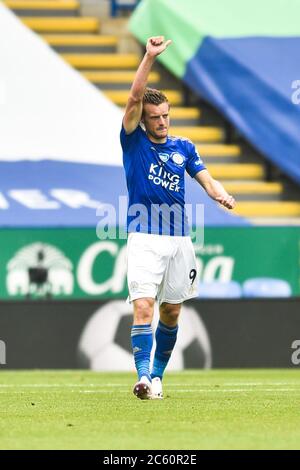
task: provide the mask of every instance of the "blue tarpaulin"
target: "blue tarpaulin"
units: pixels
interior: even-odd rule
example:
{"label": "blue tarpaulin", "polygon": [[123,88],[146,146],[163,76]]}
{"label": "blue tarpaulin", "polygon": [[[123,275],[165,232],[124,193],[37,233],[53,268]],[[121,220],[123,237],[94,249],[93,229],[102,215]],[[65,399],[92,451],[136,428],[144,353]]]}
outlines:
{"label": "blue tarpaulin", "polygon": [[[119,197],[127,198],[127,191],[123,167],[43,160],[43,161],[0,162],[0,227],[96,227],[99,220],[95,209],[103,204],[111,204],[116,211],[116,223],[125,226],[126,209],[119,214]],[[248,221],[221,208],[207,196],[198,183],[187,176],[186,181],[186,202],[192,204],[195,209],[195,204],[204,204],[204,221],[206,226],[223,225],[249,225]]]}
{"label": "blue tarpaulin", "polygon": [[227,116],[247,139],[270,160],[298,183],[300,183],[300,99],[297,104],[295,82],[300,79],[300,63],[299,59],[300,43],[300,37],[275,38],[269,37],[254,37],[230,39],[217,39],[210,37],[206,37],[191,60],[187,64],[184,80],[188,85],[216,106],[223,114]]}

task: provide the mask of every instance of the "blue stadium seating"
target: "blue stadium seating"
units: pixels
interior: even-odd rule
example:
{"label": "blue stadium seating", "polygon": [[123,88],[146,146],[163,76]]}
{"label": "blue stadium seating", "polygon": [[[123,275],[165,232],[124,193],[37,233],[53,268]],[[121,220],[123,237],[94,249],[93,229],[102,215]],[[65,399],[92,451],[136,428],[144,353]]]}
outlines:
{"label": "blue stadium seating", "polygon": [[290,284],[284,280],[272,278],[267,278],[264,277],[260,278],[255,278],[249,279],[243,283],[243,297],[253,298],[254,297],[290,297],[292,294]]}
{"label": "blue stadium seating", "polygon": [[199,282],[199,298],[238,298],[242,297],[242,289],[239,283],[235,281],[225,282],[227,283],[216,281],[212,282]]}

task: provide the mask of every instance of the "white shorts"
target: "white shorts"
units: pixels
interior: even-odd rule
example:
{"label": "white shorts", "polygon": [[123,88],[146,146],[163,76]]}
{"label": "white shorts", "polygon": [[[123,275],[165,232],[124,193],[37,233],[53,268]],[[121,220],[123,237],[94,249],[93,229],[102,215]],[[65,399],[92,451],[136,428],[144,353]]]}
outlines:
{"label": "white shorts", "polygon": [[128,301],[131,302],[137,299],[146,297],[157,298],[160,304],[164,302],[175,304],[183,302],[185,300],[198,296],[198,284],[195,253],[190,237],[185,235],[185,237],[139,233],[130,233],[128,237],[127,248],[127,275],[129,294]]}

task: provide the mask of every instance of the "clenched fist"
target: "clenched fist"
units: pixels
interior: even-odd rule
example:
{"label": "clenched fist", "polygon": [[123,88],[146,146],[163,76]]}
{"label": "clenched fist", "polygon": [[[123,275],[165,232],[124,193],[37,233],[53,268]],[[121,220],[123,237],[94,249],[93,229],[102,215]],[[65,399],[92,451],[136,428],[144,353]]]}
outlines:
{"label": "clenched fist", "polygon": [[158,36],[154,37],[150,37],[147,42],[146,47],[147,54],[153,57],[157,56],[163,52],[171,43],[173,41],[169,40],[165,41],[164,36]]}

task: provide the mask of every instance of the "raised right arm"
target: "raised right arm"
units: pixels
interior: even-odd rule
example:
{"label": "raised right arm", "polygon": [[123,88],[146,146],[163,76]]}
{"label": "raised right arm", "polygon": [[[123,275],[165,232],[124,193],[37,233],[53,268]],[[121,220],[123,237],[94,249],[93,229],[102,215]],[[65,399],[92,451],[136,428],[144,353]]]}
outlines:
{"label": "raised right arm", "polygon": [[133,132],[138,126],[142,116],[143,98],[149,74],[156,57],[164,51],[172,41],[170,40],[164,42],[164,36],[159,36],[157,37],[152,37],[148,39],[146,47],[146,52],[139,66],[132,84],[123,119],[123,125],[126,133],[129,134]]}

